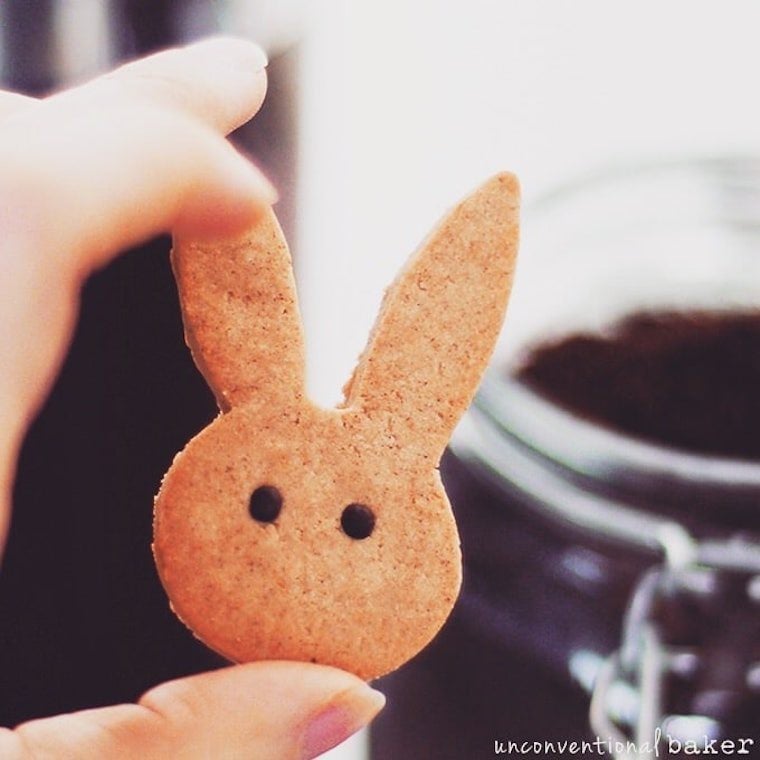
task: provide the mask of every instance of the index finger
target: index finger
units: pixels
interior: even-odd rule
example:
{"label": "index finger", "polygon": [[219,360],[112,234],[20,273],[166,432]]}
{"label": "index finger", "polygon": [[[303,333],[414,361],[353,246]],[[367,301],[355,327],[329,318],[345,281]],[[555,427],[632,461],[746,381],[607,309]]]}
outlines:
{"label": "index finger", "polygon": [[257,48],[249,43],[218,40],[159,55],[77,89],[39,102],[2,98],[8,106],[23,106],[0,122],[0,227],[5,288],[0,306],[0,418],[4,432],[0,439],[0,548],[5,532],[6,499],[10,494],[15,457],[26,424],[38,406],[59,365],[75,315],[77,287],[85,276],[120,250],[172,227],[196,235],[224,236],[251,223],[264,205],[274,201],[274,192],[260,172],[236,152],[218,132],[228,132],[258,109],[266,88],[266,74],[257,65]]}
{"label": "index finger", "polygon": [[46,104],[51,108],[76,109],[98,103],[104,107],[149,104],[163,106],[181,112],[210,126],[215,132],[228,133],[250,119],[260,107],[266,90],[265,69],[268,57],[259,46],[247,40],[229,37],[215,37],[183,47],[166,50],[124,65],[83,85],[48,98]]}
{"label": "index finger", "polygon": [[[55,247],[66,253],[76,252],[75,269],[87,270],[117,250],[187,220],[200,231],[239,225],[233,206],[273,201],[271,190],[254,167],[233,156],[232,148],[210,139],[213,134],[227,133],[249,119],[258,109],[266,92],[265,54],[253,43],[233,38],[215,38],[138,60],[74,89],[37,101],[8,93],[2,100],[14,113],[0,122],[0,193],[10,217],[37,219],[37,249],[48,231],[54,235]],[[21,205],[26,213],[9,213]],[[244,210],[243,217],[250,217],[252,210]]]}
{"label": "index finger", "polygon": [[0,89],[0,121],[14,115],[24,114],[31,105],[42,105],[47,109],[55,109],[57,118],[78,109],[99,104],[103,107],[150,103],[182,112],[209,125],[215,131],[227,134],[250,119],[259,108],[266,91],[265,69],[268,59],[263,50],[252,42],[235,38],[216,37],[181,48],[169,49],[129,63],[79,86],[43,99],[39,99]]}

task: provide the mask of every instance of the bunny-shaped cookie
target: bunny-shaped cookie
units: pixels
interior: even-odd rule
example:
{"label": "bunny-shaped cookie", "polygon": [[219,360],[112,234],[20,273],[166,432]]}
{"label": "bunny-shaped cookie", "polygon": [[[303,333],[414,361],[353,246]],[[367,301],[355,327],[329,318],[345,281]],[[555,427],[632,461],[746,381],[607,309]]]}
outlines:
{"label": "bunny-shaped cookie", "polygon": [[453,428],[472,399],[499,332],[508,299],[518,235],[518,190],[515,178],[505,173],[491,179],[452,211],[411,258],[387,292],[376,323],[339,408],[326,409],[315,406],[305,394],[303,340],[288,249],[271,211],[244,238],[210,246],[176,240],[173,258],[188,342],[196,363],[216,395],[222,413],[176,456],[156,498],[154,553],[159,573],[176,613],[203,642],[231,660],[294,659],[335,665],[369,680],[395,669],[425,646],[444,623],[457,597],[461,579],[460,540],[436,467]]}

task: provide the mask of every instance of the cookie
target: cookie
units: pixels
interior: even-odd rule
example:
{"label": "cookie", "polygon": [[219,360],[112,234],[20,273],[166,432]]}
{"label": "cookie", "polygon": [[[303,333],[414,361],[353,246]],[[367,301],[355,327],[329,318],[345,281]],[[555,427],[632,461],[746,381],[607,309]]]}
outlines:
{"label": "cookie", "polygon": [[339,408],[319,408],[305,392],[304,343],[288,249],[271,210],[242,238],[212,245],[176,239],[172,259],[179,290],[187,341],[195,362],[215,394],[222,413],[179,453],[165,476],[155,503],[154,554],[159,574],[176,614],[204,643],[230,660],[289,659],[330,664],[371,680],[398,667],[422,649],[445,623],[459,592],[462,562],[456,525],[436,468],[454,427],[472,399],[499,332],[509,294],[518,237],[518,185],[513,176],[495,176],[452,210],[410,259],[386,294],[375,325]]}

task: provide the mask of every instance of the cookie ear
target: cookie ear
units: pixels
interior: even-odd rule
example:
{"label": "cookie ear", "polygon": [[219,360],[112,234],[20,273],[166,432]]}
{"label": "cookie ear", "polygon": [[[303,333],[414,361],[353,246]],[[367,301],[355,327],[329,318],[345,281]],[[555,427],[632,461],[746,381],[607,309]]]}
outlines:
{"label": "cookie ear", "polygon": [[422,446],[425,454],[440,456],[456,424],[471,401],[495,345],[508,301],[518,242],[519,187],[515,177],[503,173],[488,181],[451,211],[408,262],[386,294],[369,342],[345,391],[347,407],[359,409],[370,417],[387,416],[387,429],[400,446]]}
{"label": "cookie ear", "polygon": [[305,383],[304,343],[289,250],[274,213],[269,208],[257,224],[241,238],[211,243],[200,243],[175,239],[172,254],[172,262],[178,286],[187,342],[196,364],[213,391],[223,412],[237,405],[256,402],[283,409],[303,396]]}

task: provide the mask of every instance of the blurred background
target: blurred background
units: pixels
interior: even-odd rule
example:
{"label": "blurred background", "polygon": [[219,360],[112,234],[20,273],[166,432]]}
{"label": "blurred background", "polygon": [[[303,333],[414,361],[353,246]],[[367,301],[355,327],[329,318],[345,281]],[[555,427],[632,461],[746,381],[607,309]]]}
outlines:
{"label": "blurred background", "polygon": [[[270,90],[264,110],[233,139],[269,173],[282,195],[279,210],[292,245],[307,336],[310,388],[317,401],[334,403],[363,346],[386,284],[444,210],[488,175],[508,168],[520,176],[527,208],[559,184],[615,166],[727,155],[760,155],[760,111],[754,87],[760,66],[760,6],[750,0],[721,4],[683,0],[613,4],[598,0],[577,4],[555,0],[385,1],[320,0],[312,3],[269,0],[103,0],[4,0],[0,5],[0,77],[3,87],[39,95],[83,80],[132,57],[219,31],[254,38],[270,52]],[[36,716],[132,698],[160,679],[220,664],[173,620],[155,576],[149,550],[152,497],[173,454],[215,414],[214,403],[183,346],[177,301],[166,256],[168,238],[137,249],[94,277],[85,290],[81,326],[59,382],[29,437],[21,462],[13,526],[0,583],[0,725]],[[494,739],[511,737],[510,716],[505,703],[503,722],[479,727],[482,755],[458,753],[451,757],[491,756]],[[519,309],[541,313],[558,293],[533,282]],[[416,717],[431,698],[422,686],[403,708]],[[358,738],[333,757],[364,758],[366,739]],[[536,228],[526,227],[521,256],[529,262]],[[547,709],[534,717],[534,736],[554,719]],[[449,756],[426,751],[424,727],[412,757]],[[402,758],[380,743],[374,757]],[[567,717],[567,725],[580,725],[580,708]],[[435,666],[422,663],[428,677]]]}

